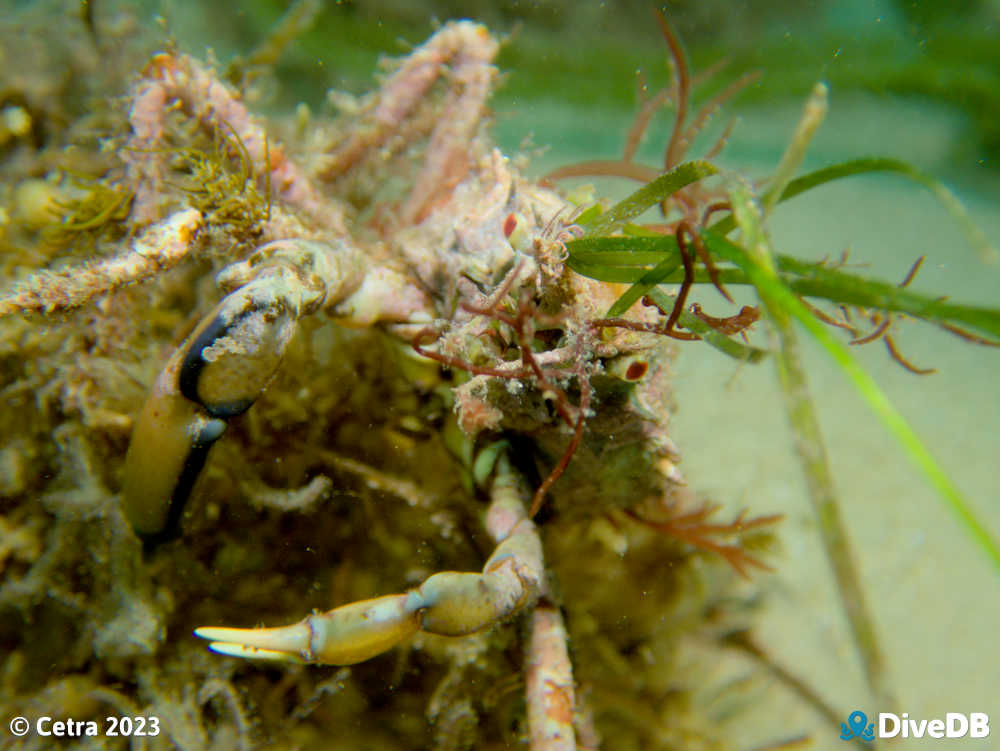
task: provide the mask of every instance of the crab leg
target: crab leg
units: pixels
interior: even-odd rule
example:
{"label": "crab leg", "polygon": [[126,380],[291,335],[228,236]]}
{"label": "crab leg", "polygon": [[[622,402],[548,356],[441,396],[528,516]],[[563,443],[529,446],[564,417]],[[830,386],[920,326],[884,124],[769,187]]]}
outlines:
{"label": "crab leg", "polygon": [[[447,78],[451,89],[430,133],[425,162],[400,213],[403,224],[419,223],[433,204],[447,194],[465,176],[471,161],[470,148],[483,117],[488,97],[497,72],[492,63],[500,47],[484,26],[470,21],[457,21],[445,25],[426,42],[407,56],[400,66],[386,81],[372,107],[331,155],[322,175],[330,180],[346,173],[370,151],[407,132],[403,126],[408,119],[418,121],[414,126],[421,135],[425,132],[418,118],[412,117],[427,97],[437,80]],[[404,139],[415,137],[411,131]]]}
{"label": "crab leg", "polygon": [[197,235],[203,224],[203,217],[197,209],[190,208],[179,211],[146,229],[123,254],[86,265],[78,266],[62,271],[39,271],[0,298],[0,317],[19,312],[62,312],[82,306],[94,297],[149,278],[163,270],[175,266],[191,254]]}
{"label": "crab leg", "polygon": [[532,751],[573,751],[577,748],[574,728],[575,712],[575,689],[567,646],[567,633],[560,609],[546,603],[539,603],[532,615],[525,670],[526,693],[529,731]]}
{"label": "crab leg", "polygon": [[265,130],[243,104],[238,93],[193,58],[183,54],[159,53],[153,57],[132,90],[129,120],[132,130],[127,148],[122,150],[121,157],[128,166],[128,179],[134,190],[133,221],[143,223],[155,219],[158,213],[160,184],[167,169],[169,153],[163,142],[168,113],[179,107],[210,129],[232,132],[246,150],[256,175],[270,174],[269,180],[282,201],[305,212],[319,225],[341,233],[346,232],[342,211],[336,204],[323,198],[304,170],[292,161],[280,144],[268,143]]}
{"label": "crab leg", "polygon": [[435,200],[448,193],[464,176],[470,165],[470,146],[483,115],[496,70],[491,64],[498,51],[498,45],[483,27],[465,21],[443,29],[455,38],[449,42],[454,49],[451,68],[452,90],[430,138],[425,162],[402,212],[403,220],[408,223],[419,221]]}
{"label": "crab leg", "polygon": [[210,647],[214,652],[241,657],[342,665],[364,661],[392,647],[421,630],[437,635],[460,636],[479,631],[534,603],[545,590],[541,544],[534,523],[526,517],[519,480],[504,458],[500,460],[491,491],[491,503],[486,522],[489,533],[500,541],[480,573],[441,572],[428,578],[423,584],[407,592],[344,605],[326,613],[310,615],[297,624],[277,628],[247,629],[200,627],[194,634],[211,641]]}
{"label": "crab leg", "polygon": [[468,65],[488,67],[498,51],[498,46],[484,26],[470,21],[460,21],[447,24],[405,58],[399,68],[384,83],[373,108],[332,155],[323,175],[330,178],[346,173],[370,149],[379,147],[394,134],[425,98],[435,82],[439,79],[450,62],[457,70],[457,79],[466,86],[472,85],[471,99],[478,102],[477,114],[482,107],[488,94],[477,79],[477,74],[467,72]]}

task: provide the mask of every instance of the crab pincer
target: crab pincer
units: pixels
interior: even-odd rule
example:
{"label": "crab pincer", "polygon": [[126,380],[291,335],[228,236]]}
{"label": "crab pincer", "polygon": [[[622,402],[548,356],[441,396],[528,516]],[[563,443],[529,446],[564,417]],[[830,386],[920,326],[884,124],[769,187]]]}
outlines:
{"label": "crab pincer", "polygon": [[273,275],[267,275],[225,297],[174,353],[157,379],[135,426],[126,461],[124,493],[126,515],[138,535],[151,544],[173,537],[184,505],[205,462],[212,444],[226,432],[227,420],[246,411],[270,381],[291,338],[301,306],[301,297],[274,283]]}
{"label": "crab pincer", "polygon": [[175,536],[184,506],[207,459],[210,448],[225,432],[228,420],[245,412],[265,389],[277,371],[300,316],[315,310],[327,299],[341,300],[360,286],[356,254],[350,247],[325,248],[312,243],[271,243],[257,250],[250,259],[223,272],[233,290],[205,317],[169,359],[157,379],[134,428],[125,464],[124,511],[135,532],[150,546]]}
{"label": "crab pincer", "polygon": [[[389,649],[420,631],[443,636],[465,636],[502,621],[546,594],[542,546],[534,523],[526,517],[517,478],[503,459],[494,480],[490,515],[510,519],[515,523],[489,529],[499,542],[480,573],[448,571],[435,574],[405,594],[390,595],[347,604],[325,613],[313,613],[298,623],[282,627],[249,629],[206,627],[195,629],[195,635],[211,641],[210,650],[237,657],[307,663],[346,665],[364,661]],[[500,507],[512,508],[514,513],[496,514]]]}

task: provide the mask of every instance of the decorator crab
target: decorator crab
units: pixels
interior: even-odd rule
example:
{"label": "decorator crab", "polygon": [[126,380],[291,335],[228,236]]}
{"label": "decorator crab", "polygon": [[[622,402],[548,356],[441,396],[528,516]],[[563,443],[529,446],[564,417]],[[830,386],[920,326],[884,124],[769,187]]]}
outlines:
{"label": "decorator crab", "polygon": [[[524,179],[512,161],[493,148],[484,130],[498,44],[481,25],[448,23],[388,71],[377,93],[361,99],[337,99],[345,113],[336,120],[287,122],[272,134],[211,68],[180,52],[157,53],[131,87],[118,161],[97,183],[45,184],[60,223],[82,235],[104,229],[96,261],[31,275],[0,300],[0,314],[93,310],[95,338],[76,352],[79,363],[137,348],[117,406],[82,369],[75,397],[87,424],[113,446],[129,435],[125,466],[94,482],[118,486],[125,517],[145,544],[145,566],[131,568],[131,656],[155,661],[167,623],[169,642],[184,642],[185,626],[223,655],[343,666],[367,661],[409,638],[416,649],[382,665],[397,686],[430,680],[427,713],[441,747],[465,747],[482,734],[527,736],[534,750],[595,746],[601,734],[672,737],[661,721],[675,691],[666,673],[676,634],[716,596],[707,580],[696,588],[701,606],[669,614],[687,577],[704,576],[677,566],[696,547],[721,553],[738,570],[762,564],[733,539],[772,519],[714,524],[684,485],[668,433],[670,352],[656,305],[636,306],[631,328],[598,324],[622,289],[572,272],[564,243],[581,233],[561,195]],[[337,728],[368,706],[368,727],[406,737],[405,712],[378,710],[393,699],[344,687],[350,673],[341,671],[292,698],[286,683],[252,689],[251,706],[287,702],[298,723]],[[211,674],[209,698],[187,699],[165,679],[138,679],[144,709],[162,714],[163,730],[181,735],[178,709],[171,727],[166,696],[202,706],[220,696],[243,733],[245,705],[227,686],[237,663],[207,665],[185,645],[183,656]],[[309,609],[294,578],[315,566],[309,599],[349,603],[284,627],[236,628],[202,625],[208,617],[250,625]],[[617,694],[655,697],[649,718],[612,699]],[[524,646],[496,624],[528,611]],[[174,311],[197,306],[199,320],[143,313],[151,301]],[[136,419],[136,381],[151,381],[150,363],[160,370]],[[564,612],[569,612],[579,671],[571,671]],[[417,652],[439,667],[412,679]],[[114,560],[132,545],[119,534],[106,554]],[[145,571],[152,562],[163,591],[153,597]],[[224,294],[209,310],[209,270]],[[525,727],[519,709],[519,662],[524,664]],[[71,217],[99,199],[105,204],[85,221]],[[172,354],[149,346],[173,338]],[[204,738],[213,723],[191,720]],[[156,567],[173,555],[188,563]],[[117,504],[99,512],[115,520]]]}

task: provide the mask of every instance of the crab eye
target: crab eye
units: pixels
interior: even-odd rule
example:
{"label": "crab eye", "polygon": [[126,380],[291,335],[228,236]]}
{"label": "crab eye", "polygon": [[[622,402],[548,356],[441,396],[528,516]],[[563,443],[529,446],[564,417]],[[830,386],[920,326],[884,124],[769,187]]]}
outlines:
{"label": "crab eye", "polygon": [[518,212],[511,212],[505,219],[503,225],[503,230],[504,234],[511,246],[517,250],[524,251],[528,246],[531,240],[528,223],[524,216]]}
{"label": "crab eye", "polygon": [[636,381],[642,378],[648,370],[649,364],[645,361],[637,360],[628,365],[625,375],[626,380],[631,381]]}
{"label": "crab eye", "polygon": [[512,213],[505,218],[503,229],[505,237],[510,238],[516,228],[518,223],[516,214]]}

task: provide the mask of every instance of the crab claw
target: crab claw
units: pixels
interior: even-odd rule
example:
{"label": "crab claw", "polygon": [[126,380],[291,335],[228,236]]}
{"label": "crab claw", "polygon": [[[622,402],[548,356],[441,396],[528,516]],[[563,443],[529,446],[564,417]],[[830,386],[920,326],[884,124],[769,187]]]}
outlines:
{"label": "crab claw", "polygon": [[404,594],[390,595],[348,604],[325,613],[315,613],[296,624],[275,628],[241,629],[214,627],[198,627],[193,634],[211,642],[209,648],[217,653],[244,658],[341,665],[362,662],[395,646],[418,631],[445,636],[461,636],[476,632],[508,617],[536,599],[542,588],[543,566],[540,543],[535,526],[530,520],[522,519],[499,544],[481,573],[442,572],[432,575],[422,584]]}
{"label": "crab claw", "polygon": [[201,627],[194,630],[194,635],[211,641],[209,648],[217,653],[244,658],[339,665],[348,665],[367,660],[395,646],[420,630],[440,635],[459,636],[478,631],[514,611],[520,603],[521,588],[515,585],[513,592],[510,579],[512,574],[509,570],[481,574],[450,572],[437,573],[421,585],[405,594],[390,595],[348,604],[325,613],[314,613],[298,623],[284,627],[249,629]]}
{"label": "crab claw", "polygon": [[302,297],[290,271],[276,268],[224,298],[172,355],[156,382],[134,429],[126,459],[124,485],[124,512],[138,535],[151,545],[174,536],[184,505],[205,462],[212,444],[224,433],[228,419],[247,411],[275,374],[302,308]]}
{"label": "crab claw", "polygon": [[389,649],[418,631],[420,627],[420,610],[408,595],[390,595],[352,603],[322,614],[313,614],[296,624],[276,628],[242,629],[214,627],[202,627],[195,630],[195,635],[211,641],[209,648],[216,653],[245,658],[278,660],[291,662],[348,665],[364,661]]}

